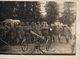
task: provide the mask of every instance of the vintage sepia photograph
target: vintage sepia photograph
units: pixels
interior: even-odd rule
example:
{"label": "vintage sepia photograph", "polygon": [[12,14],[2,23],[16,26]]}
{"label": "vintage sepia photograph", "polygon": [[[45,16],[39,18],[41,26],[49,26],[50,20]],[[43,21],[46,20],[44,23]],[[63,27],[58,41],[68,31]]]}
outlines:
{"label": "vintage sepia photograph", "polygon": [[76,55],[76,2],[70,1],[61,2],[55,1],[0,1],[0,56],[1,54],[10,55]]}

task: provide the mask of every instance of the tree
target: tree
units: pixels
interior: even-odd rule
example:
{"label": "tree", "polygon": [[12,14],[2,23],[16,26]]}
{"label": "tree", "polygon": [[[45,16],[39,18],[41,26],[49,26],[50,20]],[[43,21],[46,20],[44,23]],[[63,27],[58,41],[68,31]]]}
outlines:
{"label": "tree", "polygon": [[0,19],[3,20],[7,19],[12,18],[12,13],[14,12],[12,12],[14,4],[14,2],[6,2],[2,1],[1,3],[0,1]]}
{"label": "tree", "polygon": [[40,20],[41,18],[40,7],[40,3],[38,2],[21,2],[15,1],[17,2],[0,2],[0,18],[5,20],[6,19],[11,19],[9,18],[14,19],[18,19],[25,22],[26,21],[32,22],[33,20],[35,22]]}
{"label": "tree", "polygon": [[14,13],[14,17],[19,19],[23,21],[30,21],[28,22],[36,21],[40,20],[40,7],[39,9],[40,5],[39,2],[16,2],[15,4]]}
{"label": "tree", "polygon": [[25,19],[24,16],[24,11],[25,13],[24,8],[24,2],[15,2],[15,6],[13,10],[13,17],[14,19],[18,19],[22,21]]}
{"label": "tree", "polygon": [[54,23],[57,19],[58,21],[59,14],[58,10],[58,6],[56,2],[53,2],[51,1],[46,3],[46,8],[47,16],[46,16],[48,23]]}
{"label": "tree", "polygon": [[61,22],[65,24],[66,24],[71,27],[72,25],[75,21],[76,17],[74,11],[74,9],[73,2],[67,2],[66,4],[65,2],[64,8],[64,12],[62,13]]}
{"label": "tree", "polygon": [[40,7],[40,3],[38,2],[33,2],[33,16],[34,22],[40,21],[42,17],[41,18]]}

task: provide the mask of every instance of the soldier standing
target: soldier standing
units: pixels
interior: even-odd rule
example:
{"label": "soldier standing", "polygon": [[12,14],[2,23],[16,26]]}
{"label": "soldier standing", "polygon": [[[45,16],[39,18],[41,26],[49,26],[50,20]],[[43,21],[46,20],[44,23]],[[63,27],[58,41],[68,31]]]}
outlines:
{"label": "soldier standing", "polygon": [[48,37],[49,33],[49,24],[48,26],[47,22],[43,22],[45,23],[42,23],[42,35],[46,38],[45,42],[46,42],[49,36]]}
{"label": "soldier standing", "polygon": [[[24,43],[27,44],[27,49],[28,47],[29,42],[30,44],[31,42],[31,38],[30,40],[31,36],[30,33],[31,29],[31,25],[30,27],[29,22],[26,22],[26,23],[23,29],[24,31],[24,36],[25,38],[22,43]],[[27,43],[25,43],[25,42],[26,42]]]}
{"label": "soldier standing", "polygon": [[[34,36],[34,43],[35,45],[33,50],[32,53],[35,51],[39,52],[37,51],[39,51],[43,53],[44,55],[44,52],[40,49],[41,45],[41,38],[40,38],[42,35],[41,30],[41,26],[39,22],[35,23],[34,24],[34,28],[32,28],[34,33],[35,33]],[[40,36],[40,37],[39,38],[39,36]]]}
{"label": "soldier standing", "polygon": [[7,28],[6,28],[4,24],[3,26],[3,22],[0,26],[0,43],[1,47],[8,44],[8,39],[6,39],[6,32]]}
{"label": "soldier standing", "polygon": [[19,40],[19,44],[21,44],[23,40],[24,34],[23,27],[20,23],[16,26],[16,30],[17,34],[16,37],[18,42]]}
{"label": "soldier standing", "polygon": [[[31,30],[34,32],[36,32],[36,23],[32,22],[31,25],[32,30],[31,28]],[[36,35],[31,34],[31,40],[33,44],[34,42],[36,37],[34,36]]]}

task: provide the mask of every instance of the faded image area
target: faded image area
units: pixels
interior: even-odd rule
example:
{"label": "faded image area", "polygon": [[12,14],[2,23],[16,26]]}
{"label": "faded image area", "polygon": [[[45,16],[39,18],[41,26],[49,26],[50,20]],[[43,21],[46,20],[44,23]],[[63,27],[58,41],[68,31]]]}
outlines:
{"label": "faded image area", "polygon": [[15,55],[13,54],[18,55],[16,54],[23,55],[30,55],[28,54],[33,55],[37,54],[46,55],[75,55],[76,53],[76,2],[70,2],[64,1],[66,2],[50,1],[0,1],[0,54],[10,54]]}

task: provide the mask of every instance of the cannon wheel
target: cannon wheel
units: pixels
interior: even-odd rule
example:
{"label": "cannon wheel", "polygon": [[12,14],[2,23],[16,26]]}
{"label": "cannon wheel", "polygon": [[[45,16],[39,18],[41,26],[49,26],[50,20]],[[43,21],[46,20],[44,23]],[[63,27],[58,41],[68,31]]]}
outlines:
{"label": "cannon wheel", "polygon": [[53,38],[49,36],[45,39],[47,39],[45,44],[46,46],[46,50],[48,51],[51,46],[51,45],[53,42]]}
{"label": "cannon wheel", "polygon": [[28,43],[26,43],[26,39],[25,39],[20,43],[21,49],[24,53],[26,50],[28,50]]}

